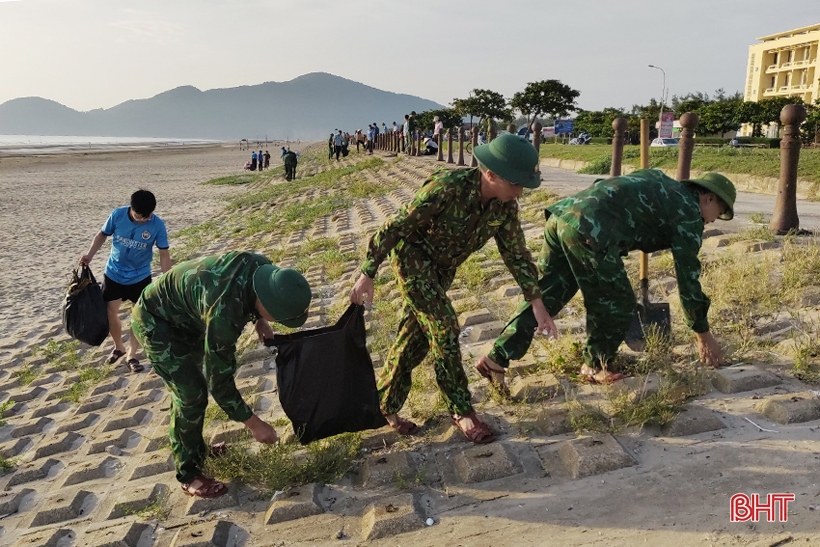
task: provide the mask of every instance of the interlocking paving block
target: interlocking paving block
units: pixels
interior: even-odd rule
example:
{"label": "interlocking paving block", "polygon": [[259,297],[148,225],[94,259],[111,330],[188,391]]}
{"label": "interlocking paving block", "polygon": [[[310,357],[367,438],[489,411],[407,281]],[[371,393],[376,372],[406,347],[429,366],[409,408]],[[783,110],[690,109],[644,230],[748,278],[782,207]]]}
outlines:
{"label": "interlocking paving block", "polygon": [[361,447],[370,450],[382,449],[392,445],[401,440],[402,436],[394,429],[388,426],[385,426],[379,429],[362,431]]}
{"label": "interlocking paving block", "polygon": [[56,466],[62,465],[57,459],[49,459],[44,462],[32,462],[19,466],[16,471],[10,478],[4,490],[9,490],[13,487],[22,484],[46,478]]}
{"label": "interlocking paving block", "polygon": [[244,531],[234,524],[228,521],[212,521],[198,524],[181,529],[174,538],[169,547],[234,547],[238,543],[237,539],[242,536]]}
{"label": "interlocking paving block", "polygon": [[103,452],[108,445],[113,445],[121,449],[126,449],[137,445],[140,438],[140,434],[128,429],[120,431],[110,432],[95,438],[91,440],[90,446],[88,454],[95,454]]}
{"label": "interlocking paving block", "polygon": [[90,395],[93,396],[113,391],[118,390],[124,387],[128,384],[128,379],[121,377],[115,380],[98,386],[94,389]]}
{"label": "interlocking paving block", "polygon": [[93,425],[97,422],[99,415],[94,413],[90,413],[80,418],[79,418],[60,426],[56,432],[60,433],[78,431],[89,427]]}
{"label": "interlocking paving block", "polygon": [[686,405],[681,412],[673,420],[662,427],[662,432],[665,436],[674,437],[688,436],[704,432],[712,431],[724,428],[726,427],[714,412],[707,408],[694,405]]}
{"label": "interlocking paving block", "polygon": [[76,536],[75,532],[69,529],[61,529],[55,530],[46,530],[25,535],[19,538],[14,547],[64,547],[73,546]]}
{"label": "interlocking paving block", "polygon": [[143,382],[138,385],[135,391],[138,392],[156,389],[163,388],[165,387],[164,380],[163,382],[162,378],[156,375],[152,375],[149,379],[144,380]]}
{"label": "interlocking paving block", "polygon": [[202,512],[206,512],[234,507],[237,505],[236,490],[234,484],[228,484],[228,492],[220,497],[208,499],[191,496],[184,496],[189,498],[184,515],[194,515]]}
{"label": "interlocking paving block", "polygon": [[501,298],[510,298],[522,294],[521,288],[516,284],[506,284],[499,287],[494,291],[496,295]]}
{"label": "interlocking paving block", "polygon": [[149,439],[144,451],[145,453],[156,451],[161,449],[170,447],[170,440],[168,435],[158,437]]}
{"label": "interlocking paving block", "polygon": [[247,438],[250,434],[249,430],[241,423],[235,422],[225,422],[214,424],[206,434],[205,436],[207,440],[209,434],[211,435],[210,442],[212,444],[223,442],[229,443],[238,441],[243,438]]}
{"label": "interlocking paving block", "polygon": [[75,414],[79,415],[104,409],[112,404],[115,399],[112,395],[106,395],[91,400],[81,405],[78,409]]}
{"label": "interlocking paving block", "polygon": [[31,382],[29,385],[33,387],[45,385],[54,383],[60,381],[63,377],[57,373],[53,373],[48,375],[38,378]]}
{"label": "interlocking paving block", "polygon": [[39,408],[32,415],[33,418],[38,418],[62,412],[70,408],[71,405],[68,403],[62,402]]}
{"label": "interlocking paving block", "polygon": [[108,478],[112,477],[122,468],[123,464],[115,457],[109,456],[101,460],[98,459],[81,463],[76,465],[70,466],[66,469],[67,476],[62,486],[68,486],[103,478]]}
{"label": "interlocking paving block", "polygon": [[637,463],[621,446],[614,437],[608,434],[597,434],[592,436],[579,438],[564,442],[559,448],[558,453],[561,461],[572,478],[581,478],[599,474],[634,465]]}
{"label": "interlocking paving block", "polygon": [[514,401],[519,402],[533,403],[554,398],[560,394],[562,389],[560,384],[554,376],[550,374],[540,374],[515,379],[510,386],[510,396]]}
{"label": "interlocking paving block", "polygon": [[773,374],[750,365],[744,365],[715,370],[712,379],[713,386],[719,391],[726,394],[730,394],[770,387],[780,384],[781,380]]}
{"label": "interlocking paving block", "polygon": [[368,458],[364,463],[361,476],[362,476],[362,485],[368,488],[393,484],[397,484],[411,477],[413,473],[414,466],[409,454],[403,451],[382,455],[374,455]]}
{"label": "interlocking paving block", "polygon": [[120,410],[125,411],[136,407],[140,407],[152,404],[162,399],[162,398],[165,393],[165,390],[155,389],[147,393],[142,393],[142,394],[129,397],[123,404]]}
{"label": "interlocking paving block", "polygon": [[458,319],[461,326],[464,327],[471,326],[486,322],[492,321],[494,318],[490,311],[482,308],[477,310],[469,311],[460,314]]}
{"label": "interlocking paving block", "polygon": [[8,418],[20,414],[26,406],[26,404],[22,402],[15,402],[14,404],[4,409],[0,413],[1,418]]}
{"label": "interlocking paving block", "polygon": [[103,432],[114,431],[130,427],[136,427],[145,423],[151,418],[151,413],[148,409],[141,408],[132,413],[120,413],[109,421],[104,427]]}
{"label": "interlocking paving block", "polygon": [[8,515],[16,513],[20,510],[20,508],[28,497],[37,493],[31,489],[23,489],[19,492],[15,493],[8,493],[0,494],[0,515]]}
{"label": "interlocking paving block", "polygon": [[0,445],[0,456],[7,458],[13,458],[18,456],[30,448],[34,444],[30,438],[23,438],[16,441],[7,443]]}
{"label": "interlocking paving block", "polygon": [[501,332],[506,324],[505,322],[499,321],[492,321],[490,322],[484,323],[471,327],[465,338],[468,343],[476,343],[496,338]]}
{"label": "interlocking paving block", "polygon": [[165,452],[155,452],[142,460],[134,470],[129,480],[135,480],[168,472],[175,470],[173,455]]}
{"label": "interlocking paving block", "polygon": [[488,285],[491,290],[494,290],[506,285],[508,285],[515,282],[515,281],[511,275],[504,275],[499,277],[495,277],[489,281]]}
{"label": "interlocking paving block", "polygon": [[319,497],[323,490],[323,486],[317,483],[313,483],[296,488],[293,488],[277,496],[270,506],[265,516],[265,524],[275,524],[323,513],[323,509],[319,503]]}
{"label": "interlocking paving block", "polygon": [[139,547],[151,545],[150,537],[153,527],[145,523],[133,522],[100,529],[87,530],[82,539],[82,545],[89,547]]}
{"label": "interlocking paving block", "polygon": [[389,537],[419,529],[425,525],[421,515],[417,512],[412,494],[407,493],[381,500],[368,506],[362,519],[361,528],[362,537],[367,540]]}
{"label": "interlocking paving block", "polygon": [[35,460],[45,457],[49,457],[61,453],[76,450],[84,441],[86,438],[76,433],[70,432],[60,439],[54,442],[38,447],[35,452],[33,459]]}
{"label": "interlocking paving block", "polygon": [[66,521],[82,517],[88,515],[96,501],[96,497],[93,493],[81,490],[74,495],[70,500],[63,496],[59,495],[49,499],[43,506],[45,510],[38,512],[32,521],[31,526],[43,526]]}
{"label": "interlocking paving block", "polygon": [[42,417],[36,422],[20,426],[12,430],[10,434],[12,438],[18,438],[35,434],[40,433],[50,425],[54,423],[53,419]]}
{"label": "interlocking paving block", "polygon": [[35,387],[32,389],[28,389],[24,391],[10,393],[9,398],[17,402],[27,402],[32,400],[38,397],[47,391],[44,387]]}
{"label": "interlocking paving block", "polygon": [[755,406],[756,410],[771,420],[780,424],[799,423],[820,419],[820,399],[810,392],[792,393],[772,396],[767,398]]}
{"label": "interlocking paving block", "polygon": [[522,472],[521,468],[510,452],[501,443],[494,443],[484,446],[475,446],[459,452],[454,458],[455,469],[460,479],[465,483],[475,483],[507,477]]}
{"label": "interlocking paving block", "polygon": [[530,428],[540,434],[546,436],[552,436],[564,434],[573,430],[569,419],[569,413],[564,406],[548,406],[524,417],[519,423],[523,428]]}
{"label": "interlocking paving block", "polygon": [[131,514],[135,514],[155,504],[162,504],[169,494],[169,487],[165,484],[156,484],[152,486],[140,488],[133,490],[127,490],[120,495],[108,516],[108,519],[117,519]]}
{"label": "interlocking paving block", "polygon": [[238,379],[250,378],[267,374],[271,371],[271,366],[273,361],[270,357],[269,351],[267,358],[260,361],[255,361],[244,365],[239,368],[235,376]]}

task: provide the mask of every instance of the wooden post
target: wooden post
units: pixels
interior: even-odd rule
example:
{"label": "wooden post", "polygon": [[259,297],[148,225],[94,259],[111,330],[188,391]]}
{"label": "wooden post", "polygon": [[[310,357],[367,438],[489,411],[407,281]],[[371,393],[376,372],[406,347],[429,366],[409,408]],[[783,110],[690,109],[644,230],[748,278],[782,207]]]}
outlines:
{"label": "wooden post", "polygon": [[470,167],[477,167],[478,163],[474,153],[475,149],[478,145],[479,127],[475,126],[472,129],[472,147],[473,151]]}
{"label": "wooden post", "polygon": [[796,203],[797,174],[801,145],[800,126],[806,118],[805,106],[792,104],[784,107],[780,114],[780,118],[782,126],[780,149],[780,175],[774,211],[769,226],[769,230],[777,234],[785,234],[790,231],[799,229],[799,220]]}
{"label": "wooden post", "polygon": [[612,123],[612,127],[614,131],[612,146],[612,157],[610,175],[613,177],[621,176],[622,172],[623,144],[624,136],[627,126],[627,120],[624,118],[616,118]]}
{"label": "wooden post", "polygon": [[437,161],[444,161],[443,152],[443,136],[440,131],[437,136],[438,152],[437,157]]}
{"label": "wooden post", "polygon": [[447,130],[448,142],[448,153],[447,164],[454,164],[453,153],[453,133],[452,128]]}
{"label": "wooden post", "polygon": [[543,127],[540,121],[536,120],[532,124],[531,129],[533,133],[533,145],[538,153],[540,159],[540,148],[542,136],[542,131]]}
{"label": "wooden post", "polygon": [[416,144],[415,155],[418,156],[422,155],[422,149],[423,143],[422,134],[420,129],[416,129],[416,133],[415,138]]}
{"label": "wooden post", "polygon": [[640,130],[641,134],[640,139],[640,153],[641,169],[648,168],[649,162],[649,121],[645,119],[641,119],[640,124]]}
{"label": "wooden post", "polygon": [[465,166],[466,164],[464,158],[464,146],[465,132],[463,126],[459,126],[458,131],[458,140],[459,148],[457,166]]}
{"label": "wooden post", "polygon": [[679,144],[678,156],[677,177],[679,181],[690,179],[690,171],[692,158],[694,147],[694,137],[696,128],[699,121],[698,115],[690,112],[681,115],[680,121],[681,127],[681,136]]}

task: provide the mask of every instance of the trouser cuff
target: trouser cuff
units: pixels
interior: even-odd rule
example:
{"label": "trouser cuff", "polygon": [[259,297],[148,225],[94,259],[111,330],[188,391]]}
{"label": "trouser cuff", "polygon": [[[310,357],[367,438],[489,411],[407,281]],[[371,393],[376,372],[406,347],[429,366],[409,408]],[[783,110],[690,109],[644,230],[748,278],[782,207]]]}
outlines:
{"label": "trouser cuff", "polygon": [[498,347],[494,345],[491,350],[487,355],[487,357],[497,364],[505,369],[509,367],[510,361],[501,351]]}

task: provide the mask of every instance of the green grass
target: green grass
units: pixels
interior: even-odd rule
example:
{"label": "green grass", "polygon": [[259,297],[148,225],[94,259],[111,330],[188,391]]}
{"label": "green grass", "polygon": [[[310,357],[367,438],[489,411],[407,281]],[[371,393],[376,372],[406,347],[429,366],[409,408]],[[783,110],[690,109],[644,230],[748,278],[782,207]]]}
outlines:
{"label": "green grass", "polygon": [[71,402],[77,404],[82,400],[89,389],[109,376],[114,367],[107,365],[100,367],[92,365],[78,367],[79,376],[78,380],[70,388],[68,392],[63,397],[63,399]]}
{"label": "green grass", "polygon": [[242,185],[260,181],[261,180],[269,180],[273,175],[272,171],[263,172],[259,173],[253,173],[251,172],[214,178],[204,182],[201,184],[208,185]]}

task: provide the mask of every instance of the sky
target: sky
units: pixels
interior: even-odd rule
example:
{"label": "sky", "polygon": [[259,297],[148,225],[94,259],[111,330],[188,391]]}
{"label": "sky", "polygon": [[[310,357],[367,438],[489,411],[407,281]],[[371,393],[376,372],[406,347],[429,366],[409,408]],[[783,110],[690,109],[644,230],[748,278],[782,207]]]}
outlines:
{"label": "sky", "polygon": [[557,79],[581,92],[578,103],[581,108],[628,107],[661,97],[663,74],[646,66],[652,64],[664,68],[669,97],[695,91],[711,93],[720,87],[730,94],[743,88],[749,46],[761,36],[820,23],[820,0],[691,0],[684,2],[649,0],[378,0],[0,0],[0,103],[17,97],[40,96],[82,111],[110,107],[130,99],[146,98],[185,84],[204,90],[289,80],[309,72],[327,72],[388,91],[417,95],[448,106],[455,97],[466,97],[473,88],[493,89],[508,98],[534,80]]}

